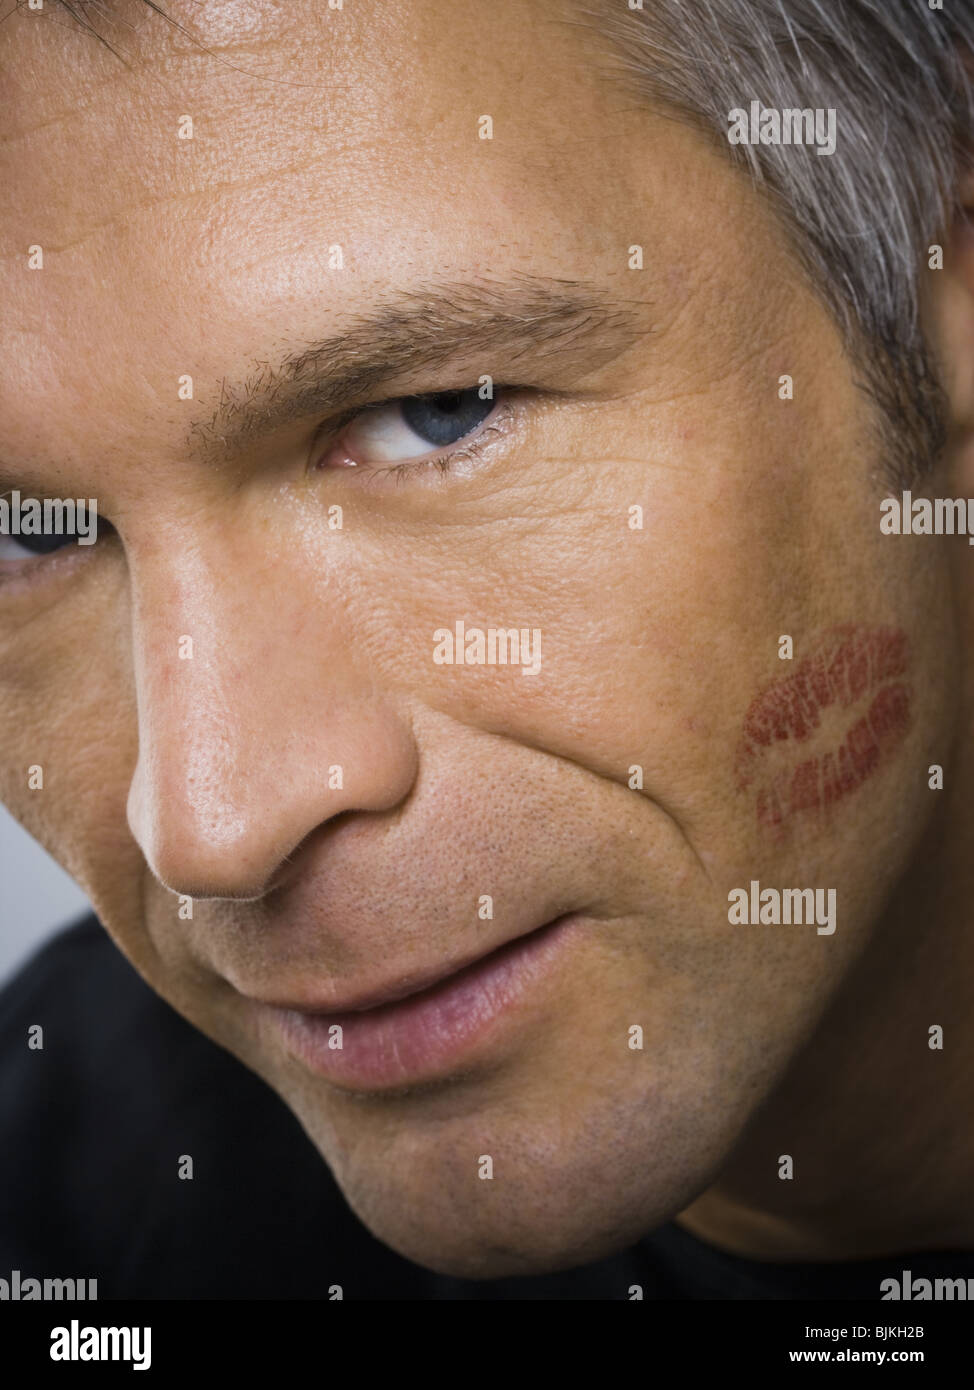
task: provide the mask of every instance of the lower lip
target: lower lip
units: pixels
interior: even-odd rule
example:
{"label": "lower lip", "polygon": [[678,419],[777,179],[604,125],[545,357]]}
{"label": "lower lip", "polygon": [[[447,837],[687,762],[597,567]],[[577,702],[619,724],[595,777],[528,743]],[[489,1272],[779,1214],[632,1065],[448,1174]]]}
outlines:
{"label": "lower lip", "polygon": [[[497,1042],[501,1026],[514,1024],[532,1002],[537,1007],[537,992],[570,941],[579,932],[579,917],[568,915],[510,943],[431,988],[402,1000],[368,1010],[326,1015],[266,1007],[287,1052],[312,1071],[341,1086],[355,1090],[379,1090],[445,1077],[491,1042]],[[343,1046],[334,1046],[339,1035]],[[332,1031],[338,1024],[341,1036]]]}

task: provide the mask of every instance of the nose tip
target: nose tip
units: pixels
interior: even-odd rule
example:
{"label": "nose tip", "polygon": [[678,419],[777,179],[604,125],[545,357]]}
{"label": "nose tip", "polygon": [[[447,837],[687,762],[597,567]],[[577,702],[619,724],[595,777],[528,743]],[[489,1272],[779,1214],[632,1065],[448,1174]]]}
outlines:
{"label": "nose tip", "polygon": [[[128,796],[128,822],[154,876],[171,891],[199,898],[258,898],[289,871],[288,858],[320,827],[346,812],[388,811],[409,795],[419,762],[407,699],[390,686],[379,688],[371,656],[358,640],[354,605],[340,601],[322,606],[323,579],[297,568],[264,570],[259,591],[253,585],[254,538],[244,509],[239,526],[214,533],[204,518],[190,517],[191,543],[182,535],[172,547],[154,543],[132,559],[132,622],[139,753]],[[194,650],[183,660],[179,634],[195,633]]]}
{"label": "nose tip", "polygon": [[[189,764],[178,751],[161,745],[152,756],[141,750],[129,792],[128,821],[153,875],[168,891],[196,899],[254,900],[267,895],[287,878],[302,846],[320,829],[351,813],[378,813],[392,810],[406,799],[417,776],[418,758],[410,731],[393,713],[373,706],[371,712],[325,720],[329,757],[338,754],[344,763],[317,758],[313,735],[289,761],[265,735],[257,749],[239,732],[240,749],[232,739]],[[285,739],[282,746],[294,748],[295,740]],[[246,772],[238,770],[246,753]]]}
{"label": "nose tip", "polygon": [[141,759],[130,787],[128,820],[154,878],[171,892],[196,899],[217,898],[253,899],[267,891],[269,877],[279,863],[257,822],[249,821],[225,795],[212,795],[215,788],[199,789],[192,774],[186,776],[181,795],[174,768],[164,775],[162,785],[151,786]]}

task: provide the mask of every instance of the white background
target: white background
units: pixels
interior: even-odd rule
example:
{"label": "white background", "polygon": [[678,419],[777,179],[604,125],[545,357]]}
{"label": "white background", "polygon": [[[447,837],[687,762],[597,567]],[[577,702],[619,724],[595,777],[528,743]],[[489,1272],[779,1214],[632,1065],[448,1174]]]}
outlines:
{"label": "white background", "polygon": [[87,900],[75,883],[13,819],[0,805],[0,987],[18,966],[47,938],[89,909]]}

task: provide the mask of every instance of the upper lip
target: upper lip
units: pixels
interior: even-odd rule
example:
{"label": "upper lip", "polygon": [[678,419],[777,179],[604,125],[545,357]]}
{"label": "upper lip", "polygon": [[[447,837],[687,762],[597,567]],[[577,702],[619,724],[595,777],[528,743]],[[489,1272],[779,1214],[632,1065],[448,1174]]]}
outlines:
{"label": "upper lip", "polygon": [[556,918],[495,944],[487,951],[472,953],[451,962],[342,999],[323,1001],[301,1001],[263,998],[257,1001],[266,1006],[309,1015],[331,1015],[360,1012],[405,999],[429,989],[459,973],[468,967],[483,961],[512,943],[551,925],[561,918]]}

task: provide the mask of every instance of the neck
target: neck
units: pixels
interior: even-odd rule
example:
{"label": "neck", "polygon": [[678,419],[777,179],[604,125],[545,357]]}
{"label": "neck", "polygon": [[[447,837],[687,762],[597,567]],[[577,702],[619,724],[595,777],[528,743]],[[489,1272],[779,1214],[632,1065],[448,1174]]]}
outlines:
{"label": "neck", "polygon": [[[833,1260],[875,1257],[929,1249],[974,1249],[974,1214],[970,1198],[970,1174],[974,1165],[974,1129],[969,1122],[974,1026],[970,981],[974,978],[974,942],[969,911],[974,885],[968,806],[949,808],[946,793],[930,792],[945,799],[907,877],[897,885],[889,909],[842,990],[773,1093],[750,1122],[718,1181],[678,1217],[679,1224],[699,1238],[740,1255],[769,1260]],[[791,1154],[794,1177],[779,1178],[779,1159]],[[942,1050],[931,1047],[932,1026],[943,1029]],[[972,784],[957,771],[957,785]]]}

